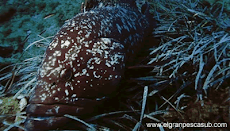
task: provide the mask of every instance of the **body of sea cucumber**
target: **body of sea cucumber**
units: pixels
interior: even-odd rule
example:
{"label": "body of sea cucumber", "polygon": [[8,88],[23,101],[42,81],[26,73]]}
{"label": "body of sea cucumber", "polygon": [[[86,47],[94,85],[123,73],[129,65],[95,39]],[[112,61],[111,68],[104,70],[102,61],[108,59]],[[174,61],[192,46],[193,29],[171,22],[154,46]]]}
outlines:
{"label": "body of sea cucumber", "polygon": [[114,7],[106,6],[108,7],[99,8],[86,12],[77,15],[66,23],[60,30],[49,45],[47,49],[43,63],[39,70],[37,86],[30,100],[30,103],[40,103],[44,104],[61,103],[78,104],[79,97],[80,98],[100,99],[115,91],[119,83],[124,72],[124,68],[128,58],[131,57],[127,54],[132,54],[142,41],[149,27],[149,21],[145,16],[138,11],[129,10],[118,6]]}
{"label": "body of sea cucumber", "polygon": [[64,116],[65,114],[76,115],[80,117],[86,115],[90,114],[95,111],[95,108],[103,103],[104,99],[108,97],[111,93],[115,92],[124,73],[124,68],[129,62],[129,58],[133,58],[132,54],[138,50],[144,37],[152,31],[149,18],[136,9],[117,5],[115,6],[103,6],[78,14],[66,23],[55,36],[46,50],[45,57],[41,66],[38,72],[38,81],[35,89],[30,98],[30,103],[27,107],[26,111],[28,116],[25,123],[25,129],[29,131],[36,131],[56,129],[68,123],[71,120]]}

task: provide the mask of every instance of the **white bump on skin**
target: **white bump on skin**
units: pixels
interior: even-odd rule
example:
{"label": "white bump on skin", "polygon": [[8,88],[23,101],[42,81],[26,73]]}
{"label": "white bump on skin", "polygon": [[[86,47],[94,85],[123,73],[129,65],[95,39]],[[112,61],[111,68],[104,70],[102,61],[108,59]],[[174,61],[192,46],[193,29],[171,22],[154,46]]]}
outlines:
{"label": "white bump on skin", "polygon": [[88,68],[90,69],[94,69],[94,66],[92,64],[91,66],[87,65]]}
{"label": "white bump on skin", "polygon": [[70,97],[76,97],[78,95],[74,94]]}
{"label": "white bump on skin", "polygon": [[71,86],[71,82],[66,82],[65,85],[65,87]]}
{"label": "white bump on skin", "polygon": [[57,57],[55,56],[61,56],[61,51],[56,50],[53,54],[53,56]]}
{"label": "white bump on skin", "polygon": [[82,35],[80,34],[84,32],[82,31],[81,29],[78,33],[78,35]]}
{"label": "white bump on skin", "polygon": [[91,33],[92,32],[87,32],[87,35],[86,33],[85,38],[89,38],[89,37]]}
{"label": "white bump on skin", "polygon": [[63,69],[60,74],[60,76],[62,76],[66,73],[64,72],[68,69]]}
{"label": "white bump on skin", "polygon": [[69,93],[67,89],[65,91],[67,97],[69,94]]}
{"label": "white bump on skin", "polygon": [[96,71],[94,71],[93,74],[95,78],[100,78],[100,75],[96,75]]}
{"label": "white bump on skin", "polygon": [[56,58],[53,58],[52,60],[48,62],[51,66],[55,66]]}
{"label": "white bump on skin", "polygon": [[74,77],[76,77],[80,76],[80,72],[76,73],[75,72]]}
{"label": "white bump on skin", "polygon": [[44,93],[41,95],[40,96],[42,102],[46,99],[47,95]]}
{"label": "white bump on skin", "polygon": [[50,84],[52,90],[53,89],[56,87],[56,85],[51,86]]}
{"label": "white bump on skin", "polygon": [[[108,62],[104,63],[107,65],[105,66],[111,67],[111,66]],[[107,61],[107,60],[106,59],[106,61]]]}
{"label": "white bump on skin", "polygon": [[112,43],[111,42],[110,38],[101,38],[102,41],[106,44]]}
{"label": "white bump on skin", "polygon": [[70,44],[70,43],[67,39],[65,42],[64,41],[62,45],[61,43],[61,48],[65,48],[64,47],[68,48]]}
{"label": "white bump on skin", "polygon": [[48,60],[50,60],[54,57],[50,56],[49,55]]}
{"label": "white bump on skin", "polygon": [[69,100],[68,96],[67,98],[66,96],[65,100]]}
{"label": "white bump on skin", "polygon": [[56,112],[57,114],[60,107],[59,106],[55,106],[55,108],[54,108]]}
{"label": "white bump on skin", "polygon": [[111,77],[114,75],[109,75],[109,80],[113,78]]}
{"label": "white bump on skin", "polygon": [[[85,47],[89,47],[89,44],[85,44]],[[88,53],[87,51],[86,53]]]}
{"label": "white bump on skin", "polygon": [[56,42],[52,41],[50,44],[49,49],[51,50],[55,48],[56,48],[56,47],[58,44],[58,42]]}
{"label": "white bump on skin", "polygon": [[60,99],[57,97],[55,97],[55,100],[58,101]]}
{"label": "white bump on skin", "polygon": [[72,22],[72,25],[70,26],[75,27],[75,22]]}
{"label": "white bump on skin", "polygon": [[69,63],[71,67],[72,69],[73,67],[73,61],[70,61]]}
{"label": "white bump on skin", "polygon": [[86,69],[82,69],[82,74],[80,75],[84,75],[88,72],[87,71]]}

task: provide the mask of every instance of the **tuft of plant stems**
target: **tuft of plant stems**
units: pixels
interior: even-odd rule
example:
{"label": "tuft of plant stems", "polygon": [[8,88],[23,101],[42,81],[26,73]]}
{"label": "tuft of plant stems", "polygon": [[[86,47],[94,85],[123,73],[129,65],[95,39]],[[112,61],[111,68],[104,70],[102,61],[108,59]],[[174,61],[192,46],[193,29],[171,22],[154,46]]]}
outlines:
{"label": "tuft of plant stems", "polygon": [[[155,9],[156,18],[160,22],[159,27],[155,30],[154,34],[162,40],[159,47],[153,49],[150,53],[151,59],[147,64],[157,66],[159,70],[158,70],[156,75],[162,76],[163,75],[169,78],[178,78],[186,74],[190,74],[190,80],[195,86],[195,90],[201,89],[206,92],[209,87],[213,87],[217,88],[220,87],[222,82],[229,78],[229,49],[230,40],[229,29],[230,25],[222,23],[228,23],[230,19],[227,16],[227,12],[224,12],[224,3],[216,3],[210,7],[205,6],[201,1],[195,0],[190,0],[186,1],[178,0],[174,1],[166,0],[161,2],[156,0],[152,4],[156,4]],[[165,60],[165,64],[157,64],[155,63],[164,62]],[[186,76],[179,79],[187,80]],[[215,6],[215,10],[213,6]]]}
{"label": "tuft of plant stems", "polygon": [[22,59],[19,59],[17,63],[13,63],[4,67],[5,68],[0,69],[0,79],[1,87],[3,87],[0,93],[0,96],[4,96],[7,94],[14,94],[14,100],[18,96],[20,95],[29,96],[32,91],[31,89],[35,86],[36,82],[36,78],[37,72],[43,59],[43,53],[37,56],[33,56],[33,54],[28,54],[27,50],[29,50],[31,46],[37,46],[42,44],[41,51],[44,52],[50,41],[50,38],[54,37],[52,36],[45,38],[41,36],[40,35],[38,36],[42,38],[41,39],[32,43],[27,47],[24,50],[21,56]]}

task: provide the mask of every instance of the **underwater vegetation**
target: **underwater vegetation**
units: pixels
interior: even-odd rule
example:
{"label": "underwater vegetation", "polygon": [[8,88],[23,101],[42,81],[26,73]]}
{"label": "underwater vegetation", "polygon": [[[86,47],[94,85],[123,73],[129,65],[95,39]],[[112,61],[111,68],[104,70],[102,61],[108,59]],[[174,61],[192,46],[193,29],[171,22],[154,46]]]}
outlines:
{"label": "underwater vegetation", "polygon": [[[210,4],[206,1],[190,0],[186,1],[178,0],[168,0],[160,1],[157,0],[153,1],[149,1],[149,9],[151,13],[157,21],[157,26],[152,33],[154,38],[143,41],[147,46],[138,51],[136,55],[128,55],[134,58],[134,62],[126,65],[123,76],[124,77],[119,84],[118,92],[110,98],[101,106],[98,105],[96,112],[93,116],[89,116],[80,118],[78,115],[66,113],[62,114],[63,119],[71,120],[71,124],[78,126],[74,129],[85,130],[153,130],[157,129],[166,130],[170,129],[166,127],[147,127],[145,123],[156,122],[201,122],[205,123],[210,122],[212,123],[217,122],[229,123],[229,67],[229,48],[230,38],[229,31],[230,25],[229,12],[224,1],[218,1]],[[17,97],[21,102],[22,106],[26,103],[23,98],[27,98],[35,91],[36,87],[38,71],[41,67],[42,60],[49,60],[42,54],[35,57],[26,59],[21,62],[6,66],[1,69],[1,100],[5,100],[9,95],[14,97],[9,99],[17,101]],[[2,121],[1,128],[6,130],[17,129],[19,128],[23,130],[26,117],[25,107],[21,106],[21,111],[16,111],[9,115],[4,115],[10,112],[5,111],[1,118]],[[54,38],[52,36],[43,38],[31,44],[30,47],[40,45],[43,51]],[[227,128],[201,128],[194,128],[201,130],[216,129],[227,130]],[[72,73],[70,72],[64,75],[67,80],[72,79]],[[181,130],[182,128],[173,126],[173,130]],[[100,39],[98,43],[104,41],[108,39]],[[18,108],[16,104],[12,104],[11,109],[15,106]],[[110,42],[118,43],[114,39]],[[63,96],[71,92],[64,92]],[[13,70],[5,70],[9,68]],[[66,128],[64,124],[62,128]],[[193,130],[193,128],[185,128]]]}

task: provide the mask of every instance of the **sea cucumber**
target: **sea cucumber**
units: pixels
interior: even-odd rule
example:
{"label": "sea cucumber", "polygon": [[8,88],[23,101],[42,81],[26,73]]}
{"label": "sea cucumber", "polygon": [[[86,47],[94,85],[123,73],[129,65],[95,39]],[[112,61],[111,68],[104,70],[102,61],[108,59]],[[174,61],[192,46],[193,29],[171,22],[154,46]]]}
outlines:
{"label": "sea cucumber", "polygon": [[111,93],[115,92],[119,84],[124,73],[125,66],[129,58],[141,47],[141,43],[146,36],[151,33],[154,23],[147,13],[149,11],[140,11],[135,7],[123,6],[124,4],[133,5],[129,3],[118,3],[120,4],[101,6],[78,14],[62,26],[47,48],[43,62],[38,72],[37,83],[36,87],[29,101],[30,103],[26,110],[28,117],[25,123],[26,130],[42,130],[55,129],[66,123],[68,119],[62,115],[67,114],[81,116],[93,112],[95,107],[103,103],[103,100],[107,98]]}

